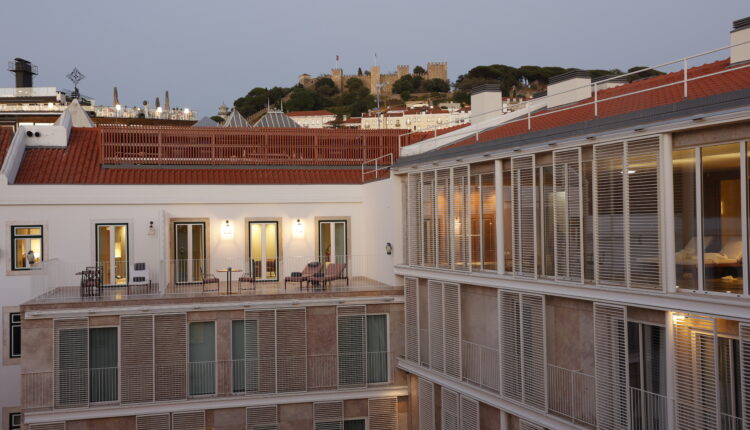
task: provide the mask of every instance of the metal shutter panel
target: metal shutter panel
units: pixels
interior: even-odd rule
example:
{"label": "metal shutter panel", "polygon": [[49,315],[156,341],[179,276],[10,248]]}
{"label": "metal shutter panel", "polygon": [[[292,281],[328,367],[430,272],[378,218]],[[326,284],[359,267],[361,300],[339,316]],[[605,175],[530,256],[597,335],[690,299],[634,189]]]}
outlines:
{"label": "metal shutter panel", "polygon": [[284,392],[305,391],[307,387],[307,347],[306,308],[296,308],[294,309],[277,309],[277,339],[281,339],[277,344],[278,392]]}
{"label": "metal shutter panel", "polygon": [[511,185],[512,231],[513,271],[515,275],[527,277],[536,277],[536,271],[536,196],[535,158],[533,154],[527,156],[515,157],[511,159]]}
{"label": "metal shutter panel", "polygon": [[344,410],[343,401],[335,401],[333,402],[317,402],[313,404],[314,410],[314,430],[343,430],[344,423],[343,422]]}
{"label": "metal shutter panel", "polygon": [[278,416],[277,405],[270,406],[250,407],[246,408],[246,430],[278,430]]}
{"label": "metal shutter panel", "polygon": [[449,223],[453,236],[453,242],[454,250],[453,254],[454,262],[453,270],[464,271],[469,271],[471,264],[471,252],[469,236],[470,226],[470,219],[469,212],[470,208],[469,199],[469,166],[457,167],[453,169],[453,190],[450,194],[453,204],[451,217]]}
{"label": "metal shutter panel", "polygon": [[88,318],[80,319],[62,319],[54,320],[54,338],[55,358],[54,363],[55,385],[55,408],[68,408],[87,407],[89,402],[89,339]]}
{"label": "metal shutter panel", "polygon": [[676,315],[673,319],[674,344],[675,400],[675,428],[684,429],[710,429],[719,427],[718,417],[717,390],[716,340],[716,324],[714,319],[708,317],[693,315]]}
{"label": "metal shutter panel", "polygon": [[408,247],[408,264],[414,266],[418,266],[422,264],[422,234],[421,227],[422,223],[421,208],[421,174],[417,173],[408,173],[407,198],[407,236],[409,240]]}
{"label": "metal shutter panel", "polygon": [[546,359],[545,336],[544,296],[522,294],[521,299],[521,330],[522,362],[524,402],[528,405],[546,412]]}
{"label": "metal shutter panel", "polygon": [[750,324],[740,324],[739,328],[740,336],[741,379],[742,383],[742,403],[743,413],[742,417],[744,422],[744,430],[750,430]]}
{"label": "metal shutter panel", "polygon": [[387,398],[377,398],[368,400],[368,412],[369,430],[396,430],[398,426],[398,401],[396,397],[389,397]]}
{"label": "metal shutter panel", "polygon": [[629,286],[638,288],[661,289],[660,231],[659,206],[658,194],[659,190],[659,177],[657,168],[659,163],[659,137],[630,141],[627,145],[627,174],[622,175],[627,184],[627,223],[626,228],[627,248],[629,255]]}
{"label": "metal shutter panel", "polygon": [[[274,310],[246,310],[245,315],[245,343],[246,393],[275,393],[277,388],[276,382],[277,378],[276,353],[276,314]],[[256,329],[257,337],[253,337],[252,326]]]}
{"label": "metal shutter panel", "polygon": [[537,424],[521,419],[519,419],[519,430],[546,430],[541,426]]}
{"label": "metal shutter panel", "polygon": [[626,256],[624,228],[625,224],[625,203],[623,199],[623,171],[625,167],[624,159],[625,155],[623,142],[594,146],[593,178],[594,182],[594,207],[595,279],[598,284],[624,285],[626,280],[625,266]]}
{"label": "metal shutter panel", "polygon": [[156,315],[154,320],[155,396],[156,401],[169,400],[178,400],[186,398],[186,364],[187,360],[186,353],[186,331],[187,323],[185,314],[173,314],[169,315]]}
{"label": "metal shutter panel", "polygon": [[205,430],[205,411],[191,411],[189,412],[176,412],[172,414],[172,430]]}
{"label": "metal shutter panel", "polygon": [[428,280],[428,311],[429,327],[430,349],[430,364],[432,369],[443,372],[445,369],[443,317],[444,313],[443,304],[443,288],[442,283],[436,281]]}
{"label": "metal shutter panel", "polygon": [[121,340],[122,404],[150,402],[154,401],[154,323],[152,315],[122,315],[120,319]]}
{"label": "metal shutter panel", "polygon": [[450,269],[453,267],[452,239],[453,234],[452,229],[453,220],[451,203],[453,199],[450,192],[451,176],[451,169],[443,169],[436,172],[436,196],[435,205],[437,236],[436,250],[437,258],[437,266],[441,268]]}
{"label": "metal shutter panel", "polygon": [[521,347],[520,306],[520,294],[498,290],[498,302],[500,359],[501,371],[501,394],[505,397],[519,402],[523,402]]}
{"label": "metal shutter panel", "polygon": [[441,419],[442,423],[441,430],[460,430],[459,413],[459,394],[456,392],[441,386]]}
{"label": "metal shutter panel", "polygon": [[419,363],[420,350],[419,335],[419,320],[418,297],[418,278],[404,277],[404,291],[405,301],[404,305],[405,319],[405,355],[406,359],[415,363]]}
{"label": "metal shutter panel", "polygon": [[60,422],[56,423],[52,423],[32,424],[29,425],[29,430],[65,430],[66,426],[65,422]]}
{"label": "metal shutter panel", "polygon": [[422,187],[421,191],[422,203],[422,208],[421,212],[422,218],[422,266],[434,267],[436,263],[436,248],[437,234],[435,207],[435,172],[422,172]]}
{"label": "metal shutter panel", "polygon": [[479,403],[475,400],[461,395],[460,412],[461,430],[480,430]]}
{"label": "metal shutter panel", "polygon": [[460,286],[457,284],[444,283],[443,286],[443,307],[444,329],[443,327],[445,341],[444,345],[445,357],[445,373],[456,378],[461,378],[461,317]]}
{"label": "metal shutter panel", "polygon": [[435,430],[434,389],[434,385],[432,382],[419,378],[418,385],[419,393],[418,391],[419,413],[419,424],[420,430]]}
{"label": "metal shutter panel", "polygon": [[367,361],[366,338],[366,310],[364,306],[337,307],[338,341],[338,365],[339,387],[365,387],[367,382],[366,373]]}
{"label": "metal shutter panel", "polygon": [[146,415],[136,416],[136,430],[170,430],[170,416],[169,412],[164,414]]}
{"label": "metal shutter panel", "polygon": [[609,430],[627,430],[629,426],[628,411],[628,367],[626,328],[626,312],[625,307],[594,303],[594,345],[595,359],[597,424],[600,429]]}
{"label": "metal shutter panel", "polygon": [[553,204],[555,263],[556,279],[577,282],[582,282],[583,240],[582,230],[583,226],[582,219],[582,200],[581,196],[582,184],[580,147],[570,150],[554,151],[553,156],[553,169],[554,199]]}

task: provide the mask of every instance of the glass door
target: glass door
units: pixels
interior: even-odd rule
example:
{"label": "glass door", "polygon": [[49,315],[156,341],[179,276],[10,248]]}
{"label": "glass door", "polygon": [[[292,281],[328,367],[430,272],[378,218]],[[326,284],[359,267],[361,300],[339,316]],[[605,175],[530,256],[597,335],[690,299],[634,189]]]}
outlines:
{"label": "glass door", "polygon": [[206,267],[205,252],[205,223],[201,222],[176,222],[174,225],[174,254],[175,258],[174,263],[174,277],[177,283],[192,283],[202,281],[204,276]]}
{"label": "glass door", "polygon": [[249,227],[250,261],[255,279],[262,281],[273,281],[278,280],[278,222],[272,221],[262,221],[258,222],[250,222]]}
{"label": "glass door", "polygon": [[319,221],[319,256],[322,262],[326,264],[332,263],[347,264],[347,222],[342,220],[340,221]]}
{"label": "glass door", "polygon": [[102,281],[104,285],[126,285],[128,281],[128,228],[127,224],[96,224],[96,265],[101,268],[102,274]]}

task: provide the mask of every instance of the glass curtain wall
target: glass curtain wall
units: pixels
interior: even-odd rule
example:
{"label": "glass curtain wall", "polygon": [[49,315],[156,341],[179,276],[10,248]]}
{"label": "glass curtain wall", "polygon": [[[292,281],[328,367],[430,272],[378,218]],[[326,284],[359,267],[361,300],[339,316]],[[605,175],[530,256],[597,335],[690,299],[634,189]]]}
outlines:
{"label": "glass curtain wall", "polygon": [[673,179],[675,246],[676,286],[681,289],[698,290],[698,248],[696,206],[696,183],[695,168],[696,164],[695,149],[688,149],[684,150],[673,151]]}

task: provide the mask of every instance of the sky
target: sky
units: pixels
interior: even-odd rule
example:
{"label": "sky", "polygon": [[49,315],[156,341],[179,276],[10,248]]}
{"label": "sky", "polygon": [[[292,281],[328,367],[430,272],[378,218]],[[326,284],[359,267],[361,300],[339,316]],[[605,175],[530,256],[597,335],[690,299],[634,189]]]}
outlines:
{"label": "sky", "polygon": [[[728,45],[732,21],[750,16],[750,3],[746,0],[632,0],[625,2],[594,0],[539,0],[535,1],[467,0],[456,1],[394,0],[242,1],[148,0],[3,0],[0,17],[0,60],[9,61],[18,56],[31,61],[40,69],[34,85],[73,88],[65,76],[76,66],[87,76],[79,85],[80,92],[97,99],[97,104],[112,105],[112,88],[117,85],[121,103],[130,107],[148,99],[151,104],[168,89],[172,106],[199,110],[199,115],[214,115],[222,101],[229,105],[255,87],[293,86],[302,72],[315,76],[331,71],[337,54],[345,73],[356,73],[358,67],[369,68],[376,52],[383,72],[395,71],[396,64],[423,65],[430,61],[448,61],[450,80],[478,65],[494,64],[626,69],[636,65],[653,65]],[[11,87],[15,84],[11,72],[5,72],[0,87]]]}

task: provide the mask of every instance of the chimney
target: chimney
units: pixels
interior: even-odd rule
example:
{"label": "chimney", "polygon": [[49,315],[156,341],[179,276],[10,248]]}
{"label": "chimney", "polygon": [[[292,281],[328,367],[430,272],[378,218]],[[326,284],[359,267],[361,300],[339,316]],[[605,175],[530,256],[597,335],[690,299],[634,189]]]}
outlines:
{"label": "chimney", "polygon": [[499,84],[485,84],[472,88],[470,122],[475,123],[480,122],[502,115],[502,92]]}
{"label": "chimney", "polygon": [[38,74],[37,66],[34,65],[30,62],[21,58],[15,58],[14,61],[9,62],[8,70],[15,74],[16,82],[16,88],[29,88],[33,87],[33,76]]}
{"label": "chimney", "polygon": [[[733,22],[733,29],[730,33],[730,45],[732,45],[730,49],[730,64],[736,64],[750,60],[750,17],[747,17]],[[733,46],[738,44],[742,44],[738,46]]]}
{"label": "chimney", "polygon": [[[611,75],[605,75],[592,79],[592,83],[598,83],[596,87],[597,91],[617,87],[625,84],[629,81],[627,77]],[[601,82],[605,80],[607,82]]]}
{"label": "chimney", "polygon": [[547,89],[547,108],[555,107],[569,104],[584,100],[592,96],[591,80],[589,72],[582,70],[572,70],[572,71],[551,77]]}

